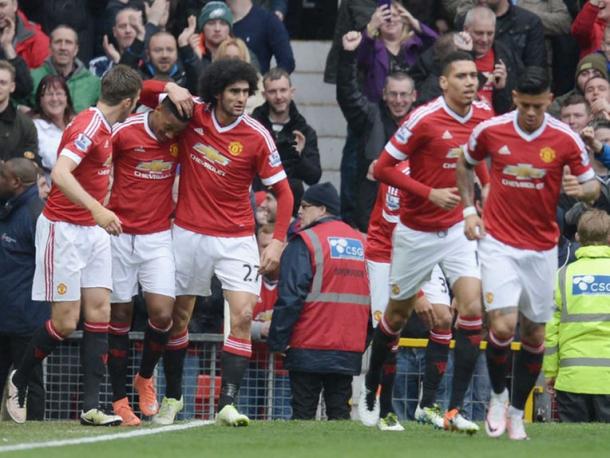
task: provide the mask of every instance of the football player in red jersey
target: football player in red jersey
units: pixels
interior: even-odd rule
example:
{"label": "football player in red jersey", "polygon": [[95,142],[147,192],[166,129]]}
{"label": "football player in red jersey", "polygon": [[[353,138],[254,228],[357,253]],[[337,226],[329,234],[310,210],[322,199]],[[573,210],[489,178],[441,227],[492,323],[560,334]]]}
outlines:
{"label": "football player in red jersey", "polygon": [[[173,317],[173,325],[164,356],[167,389],[159,413],[152,420],[162,424],[172,423],[178,411],[182,408],[181,389],[183,361],[188,344],[187,327],[197,295],[209,295],[212,274],[220,279],[230,310],[230,333],[225,342],[221,358],[222,382],[217,421],[223,425],[246,426],[250,420],[236,410],[234,403],[251,354],[250,328],[253,310],[260,292],[260,275],[272,271],[277,267],[291,216],[293,198],[273,140],[262,125],[243,112],[247,99],[257,88],[257,71],[249,64],[236,60],[219,60],[207,68],[200,81],[201,100],[194,101],[192,118],[186,130],[179,135],[181,169],[179,195],[173,232],[176,264],[176,301]],[[265,186],[271,186],[277,201],[277,215],[273,239],[260,255],[254,235],[254,217],[250,201],[250,188],[256,173]],[[172,83],[146,81],[142,98],[154,105],[160,93],[166,91],[171,99],[181,107],[185,99],[185,91]]]}
{"label": "football player in red jersey", "polygon": [[114,180],[108,208],[115,212],[122,222],[123,233],[112,239],[112,274],[113,284],[109,344],[108,368],[113,390],[113,409],[123,420],[123,425],[138,426],[141,420],[134,414],[127,397],[126,385],[129,345],[128,333],[132,324],[133,303],[132,298],[137,294],[140,283],[145,298],[148,315],[141,365],[133,384],[139,396],[140,411],[147,416],[155,415],[158,410],[157,396],[152,377],[154,369],[168,341],[175,293],[175,268],[171,230],[171,220],[174,208],[172,193],[179,153],[179,147],[175,138],[188,124],[189,118],[180,115],[172,101],[167,98],[153,111],[132,116],[115,128],[112,138],[114,161]]}
{"label": "football player in red jersey", "polygon": [[[539,374],[543,358],[545,323],[552,317],[555,272],[557,268],[557,245],[559,230],[556,221],[556,210],[561,186],[567,195],[586,201],[593,201],[599,193],[599,184],[591,167],[586,149],[578,135],[570,130],[569,126],[545,113],[552,101],[552,96],[546,70],[530,66],[523,72],[513,93],[516,110],[489,120],[476,127],[458,163],[458,185],[464,206],[465,233],[469,240],[479,240],[484,303],[488,312],[490,329],[486,355],[492,391],[485,427],[488,436],[499,437],[506,429],[510,439],[519,440],[527,439],[523,421],[523,412],[527,398]],[[484,204],[483,220],[478,216],[473,203],[473,167],[487,158],[491,159],[491,182],[489,195]],[[514,362],[512,398],[509,405],[506,384],[510,346],[518,321],[520,325],[521,348]]]}
{"label": "football player in red jersey", "polygon": [[[413,111],[388,143],[381,154],[374,171],[376,178],[405,192],[405,199],[401,202],[400,221],[394,230],[390,279],[391,293],[389,304],[374,333],[369,369],[359,402],[360,420],[367,426],[375,426],[379,417],[379,401],[376,393],[380,380],[382,367],[392,343],[399,337],[400,332],[417,301],[417,293],[429,278],[435,265],[439,264],[447,277],[455,295],[459,316],[457,321],[454,378],[449,406],[444,423],[445,428],[472,433],[478,431],[478,426],[463,416],[460,412],[465,392],[470,381],[479,352],[481,326],[480,273],[476,253],[476,244],[464,238],[461,203],[456,187],[455,168],[462,146],[478,123],[491,117],[493,112],[486,104],[474,101],[478,85],[477,70],[472,55],[459,51],[447,55],[439,82],[443,93],[441,97]],[[395,167],[397,163],[409,159],[411,170],[410,177]],[[486,170],[482,166],[480,175],[482,183],[486,185]]]}
{"label": "football player in red jersey", "polygon": [[[439,428],[444,428],[444,421],[441,411],[435,403],[435,396],[445,371],[451,337],[452,314],[450,308],[450,299],[444,275],[439,266],[435,265],[430,281],[424,283],[415,306],[416,311],[421,310],[421,318],[431,331],[426,352],[426,364],[423,382],[422,398],[415,412],[415,419],[420,422],[431,424]],[[387,306],[390,295],[390,277],[392,242],[392,234],[399,219],[400,205],[402,194],[399,190],[384,183],[380,183],[376,201],[372,211],[366,240],[365,251],[371,296],[371,309],[373,326],[377,327]],[[392,395],[396,370],[396,352],[398,348],[394,346],[382,369],[380,400],[380,417],[377,427],[383,431],[404,431],[392,407]],[[409,164],[407,160],[396,166],[405,174],[409,173]]]}
{"label": "football player in red jersey", "polygon": [[27,381],[33,367],[38,364],[75,330],[82,312],[84,329],[81,351],[81,361],[83,368],[83,406],[80,418],[83,424],[96,426],[121,424],[121,417],[106,414],[99,407],[99,392],[106,370],[105,364],[108,350],[108,327],[110,316],[110,292],[112,288],[110,235],[119,235],[122,230],[121,221],[114,212],[103,207],[102,202],[108,190],[112,158],[111,125],[125,120],[137,102],[142,82],[136,71],[120,64],[111,70],[102,78],[100,99],[96,106],[79,113],[65,130],[58,150],[58,158],[52,172],[53,186],[45,207],[37,222],[36,237],[36,268],[32,295],[33,299],[52,302],[51,319],[34,334],[22,361],[10,377],[7,409],[14,420],[20,423],[25,421]]}

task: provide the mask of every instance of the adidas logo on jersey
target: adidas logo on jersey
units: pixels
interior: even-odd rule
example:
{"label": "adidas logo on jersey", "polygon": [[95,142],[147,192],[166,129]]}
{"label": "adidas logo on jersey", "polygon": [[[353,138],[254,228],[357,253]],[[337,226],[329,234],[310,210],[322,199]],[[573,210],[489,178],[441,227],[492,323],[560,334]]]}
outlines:
{"label": "adidas logo on jersey", "polygon": [[507,146],[505,145],[498,150],[498,154],[503,155],[510,155],[511,153],[511,152]]}
{"label": "adidas logo on jersey", "polygon": [[445,140],[449,140],[453,138],[452,134],[447,130],[445,130],[441,138]]}
{"label": "adidas logo on jersey", "polygon": [[204,132],[202,128],[195,128],[194,130],[198,135],[203,136],[204,134]]}

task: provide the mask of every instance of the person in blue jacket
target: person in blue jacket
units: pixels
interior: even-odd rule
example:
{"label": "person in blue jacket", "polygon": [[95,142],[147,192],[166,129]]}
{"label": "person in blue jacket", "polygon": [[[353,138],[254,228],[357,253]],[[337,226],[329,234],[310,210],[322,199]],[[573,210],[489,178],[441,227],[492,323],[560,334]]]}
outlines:
{"label": "person in blue jacket", "polygon": [[[35,268],[35,235],[36,221],[44,205],[39,196],[37,184],[37,167],[31,160],[23,158],[14,158],[0,164],[0,392],[4,392],[4,385],[11,366],[20,360],[34,331],[44,324],[50,317],[50,305],[46,302],[39,302],[31,300],[33,279]],[[42,368],[40,364],[35,370],[28,386],[28,420],[44,420],[45,392],[43,382]]]}

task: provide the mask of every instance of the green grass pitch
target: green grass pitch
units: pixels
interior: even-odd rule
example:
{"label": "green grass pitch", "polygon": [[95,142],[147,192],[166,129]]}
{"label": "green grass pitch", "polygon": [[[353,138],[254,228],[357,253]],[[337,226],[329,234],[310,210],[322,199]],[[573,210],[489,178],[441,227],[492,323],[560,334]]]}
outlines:
{"label": "green grass pitch", "polygon": [[471,437],[455,433],[440,431],[410,422],[405,424],[407,430],[403,433],[381,432],[374,428],[366,428],[357,422],[350,421],[338,422],[290,422],[270,421],[266,422],[254,422],[247,428],[229,428],[212,425],[142,437],[80,445],[74,445],[14,452],[2,452],[2,446],[128,432],[135,430],[126,428],[100,428],[82,427],[76,422],[49,422],[18,425],[6,422],[0,423],[0,457],[72,458],[117,457],[140,458],[166,457],[175,458],[207,457],[238,458],[256,457],[271,458],[303,458],[326,457],[372,458],[390,457],[437,458],[469,457],[510,458],[553,458],[610,457],[610,425],[589,424],[579,425],[555,424],[536,424],[528,426],[529,441],[513,442],[506,438],[488,439],[483,431]]}

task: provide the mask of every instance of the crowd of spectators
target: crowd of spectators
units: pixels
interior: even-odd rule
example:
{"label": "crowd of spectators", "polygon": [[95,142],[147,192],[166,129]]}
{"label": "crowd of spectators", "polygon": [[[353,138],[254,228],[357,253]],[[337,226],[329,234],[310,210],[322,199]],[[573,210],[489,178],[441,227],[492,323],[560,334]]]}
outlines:
{"label": "crowd of spectators", "polygon": [[[610,82],[610,0],[391,0],[389,7],[374,0],[313,1],[261,0],[110,0],[104,1],[0,0],[0,159],[6,161],[2,173],[15,177],[17,189],[0,195],[6,216],[21,193],[31,194],[31,175],[22,162],[9,162],[17,157],[32,160],[39,166],[38,195],[43,200],[46,196],[61,134],[74,115],[98,102],[101,78],[113,65],[124,64],[138,70],[142,78],[176,82],[197,96],[199,76],[212,61],[229,57],[252,63],[260,73],[259,93],[250,99],[247,111],[272,134],[295,196],[295,218],[306,186],[317,184],[322,174],[317,134],[294,102],[295,87],[290,75],[297,68],[288,33],[298,34],[309,25],[295,19],[295,10],[305,18],[313,5],[335,24],[332,45],[325,64],[324,82],[336,84],[337,101],[348,127],[341,167],[341,219],[365,234],[378,187],[368,169],[410,110],[439,96],[440,61],[452,51],[463,50],[473,54],[479,75],[479,98],[487,102],[498,115],[513,109],[512,93],[517,76],[527,66],[545,67],[552,79],[555,101],[548,110],[581,136],[588,149],[602,191],[598,200],[587,205],[562,196],[556,219],[562,229],[561,252],[566,262],[579,244],[575,237],[580,216],[591,206],[610,214]],[[198,301],[193,330],[220,331],[222,298],[217,289],[215,297]],[[255,182],[254,191],[266,191],[257,208],[262,234],[268,234],[273,222],[273,195]],[[259,340],[264,341],[270,329],[268,325],[255,327]],[[425,333],[408,334],[421,326],[406,326],[405,335],[424,337]],[[9,306],[10,296],[2,295],[0,311]],[[278,278],[266,278],[266,286],[272,290]],[[2,251],[13,250],[2,235]],[[11,328],[0,329],[0,337],[11,334]],[[261,322],[268,321],[270,314],[263,310]],[[345,35],[351,31],[360,32],[357,39]]]}

